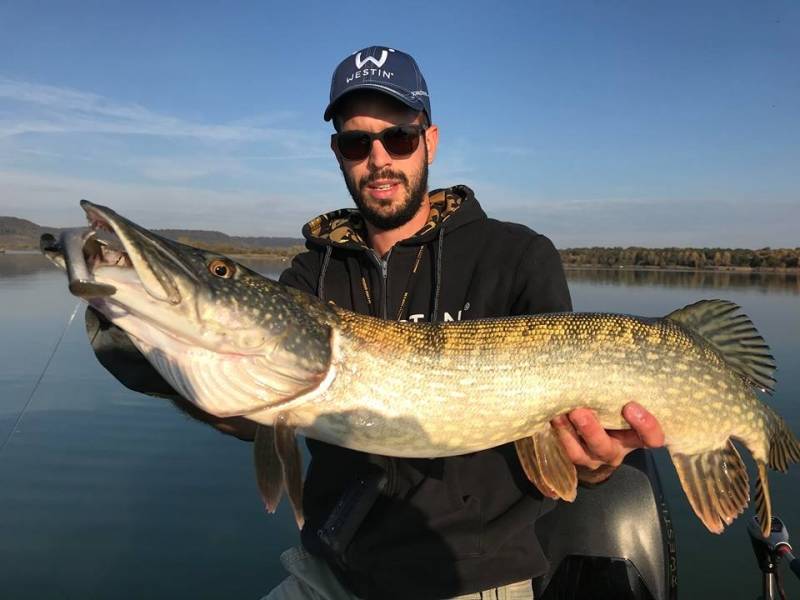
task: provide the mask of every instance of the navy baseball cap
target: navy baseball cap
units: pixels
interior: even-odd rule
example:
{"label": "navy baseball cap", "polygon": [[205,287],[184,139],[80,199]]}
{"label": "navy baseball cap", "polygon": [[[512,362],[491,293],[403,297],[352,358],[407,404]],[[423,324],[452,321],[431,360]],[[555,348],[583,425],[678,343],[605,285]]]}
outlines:
{"label": "navy baseball cap", "polygon": [[398,50],[382,46],[372,46],[353,53],[339,64],[333,74],[330,92],[330,101],[324,113],[324,120],[329,121],[335,111],[335,104],[345,95],[360,89],[370,89],[386,93],[413,109],[426,112],[429,123],[432,122],[429,95],[425,80],[415,60],[409,55]]}

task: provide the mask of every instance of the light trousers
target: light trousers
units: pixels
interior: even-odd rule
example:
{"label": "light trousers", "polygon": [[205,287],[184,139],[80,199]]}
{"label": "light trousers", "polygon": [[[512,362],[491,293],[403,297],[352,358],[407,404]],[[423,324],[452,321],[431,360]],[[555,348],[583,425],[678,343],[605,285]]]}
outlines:
{"label": "light trousers", "polygon": [[[290,575],[261,600],[361,600],[342,585],[324,560],[310,554],[299,546],[285,551],[281,556],[281,563]],[[533,600],[533,592],[530,579],[496,588],[443,600]]]}

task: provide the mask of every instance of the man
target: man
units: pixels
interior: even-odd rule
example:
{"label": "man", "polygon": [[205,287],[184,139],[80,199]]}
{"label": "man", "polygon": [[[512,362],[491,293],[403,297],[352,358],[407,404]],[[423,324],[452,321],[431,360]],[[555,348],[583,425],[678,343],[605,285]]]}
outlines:
{"label": "man", "polygon": [[[303,228],[308,247],[281,276],[282,282],[358,312],[389,319],[433,322],[572,310],[559,255],[548,239],[520,225],[488,219],[469,187],[461,186],[428,192],[428,167],[435,159],[440,132],[432,120],[427,85],[414,59],[399,50],[372,46],[343,59],[334,73],[325,119],[334,123],[331,147],[357,208],[340,210],[317,217]],[[447,598],[483,592],[511,598],[532,598],[530,580],[548,567],[533,530],[535,519],[554,505],[524,478],[512,444],[468,455],[434,460],[398,459],[368,455],[308,439],[311,458],[304,490],[305,523],[301,535],[303,548],[290,550],[281,558],[291,575],[266,598]],[[582,482],[597,483],[607,478],[632,448],[662,446],[664,437],[655,419],[633,402],[622,411],[633,430],[605,432],[589,409],[578,409],[552,422],[571,460],[577,465]]]}
{"label": "man", "polygon": [[[345,59],[335,70],[326,117],[337,128],[330,144],[357,208],[340,210],[313,219],[303,229],[308,248],[281,277],[281,281],[352,310],[389,319],[434,322],[572,310],[559,255],[549,240],[523,226],[487,218],[469,187],[461,186],[428,192],[426,174],[438,151],[439,131],[433,121],[426,83],[415,61],[406,53],[383,47],[369,47]],[[291,575],[267,596],[270,600],[302,599],[502,597],[518,600],[532,597],[530,579],[548,569],[533,528],[537,518],[555,505],[526,480],[511,444],[467,455],[433,460],[391,458],[364,454],[308,439],[311,460],[304,485],[302,547],[286,551],[281,560]],[[664,435],[653,417],[633,402],[622,411],[632,430],[605,432],[589,409],[578,409],[552,422],[582,481],[591,484],[605,480],[633,448],[662,446]],[[170,397],[184,411],[226,433],[252,441],[255,425],[243,418],[216,418],[179,397],[132,345],[125,334],[90,308],[87,313],[87,329],[99,361],[130,389]]]}

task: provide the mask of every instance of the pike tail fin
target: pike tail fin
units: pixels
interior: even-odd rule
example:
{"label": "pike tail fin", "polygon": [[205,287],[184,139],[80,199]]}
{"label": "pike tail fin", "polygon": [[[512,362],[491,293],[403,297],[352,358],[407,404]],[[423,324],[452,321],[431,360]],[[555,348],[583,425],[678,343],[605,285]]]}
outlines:
{"label": "pike tail fin", "polygon": [[771,518],[771,508],[770,493],[767,476],[767,466],[781,472],[786,472],[791,463],[800,463],[800,442],[790,430],[783,419],[768,407],[764,406],[766,413],[767,428],[769,432],[769,446],[767,454],[767,462],[756,460],[759,478],[756,484],[755,501],[755,509],[762,529],[762,533],[766,538],[770,532]]}
{"label": "pike tail fin", "polygon": [[768,453],[768,466],[773,469],[782,472],[786,472],[791,463],[800,463],[800,442],[791,431],[786,424],[784,420],[768,407],[765,407],[770,413],[772,423],[769,428],[771,432],[769,441],[770,443]]}
{"label": "pike tail fin", "polygon": [[737,314],[740,309],[734,302],[718,300],[702,300],[666,315],[665,319],[672,320],[701,337],[714,348],[725,362],[740,376],[751,385],[765,392],[773,393],[775,381],[773,376],[776,366],[775,362],[766,343],[749,318],[743,314]]}
{"label": "pike tail fin", "polygon": [[769,481],[767,477],[767,467],[784,473],[788,470],[791,463],[800,463],[800,443],[781,417],[767,406],[763,406],[765,426],[769,434],[769,445],[766,462],[762,460],[756,459],[756,465],[758,469],[758,481],[756,481],[755,508],[762,534],[767,538],[772,518],[772,508],[769,490]]}
{"label": "pike tail fin", "polygon": [[[682,486],[695,513],[711,532],[720,533],[746,508],[749,501],[749,486],[746,468],[738,452],[729,439],[723,447],[706,452],[691,454],[669,451]],[[800,462],[800,443],[781,418],[765,405],[765,426],[770,435],[766,461],[756,457],[765,453],[754,452],[758,475],[755,485],[754,506],[764,537],[769,534],[771,519],[771,498],[767,473],[767,467],[783,472],[787,470],[790,463]],[[755,449],[750,445],[751,452]]]}

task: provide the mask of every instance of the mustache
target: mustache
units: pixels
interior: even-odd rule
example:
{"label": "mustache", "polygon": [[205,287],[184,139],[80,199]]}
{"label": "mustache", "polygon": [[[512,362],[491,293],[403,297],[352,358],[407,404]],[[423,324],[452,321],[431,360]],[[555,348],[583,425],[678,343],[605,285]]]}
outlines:
{"label": "mustache", "polygon": [[409,182],[407,177],[404,173],[397,171],[393,171],[389,169],[383,169],[383,170],[375,172],[363,177],[359,181],[359,189],[362,190],[370,184],[381,179],[392,179],[401,181],[405,187],[408,187]]}

